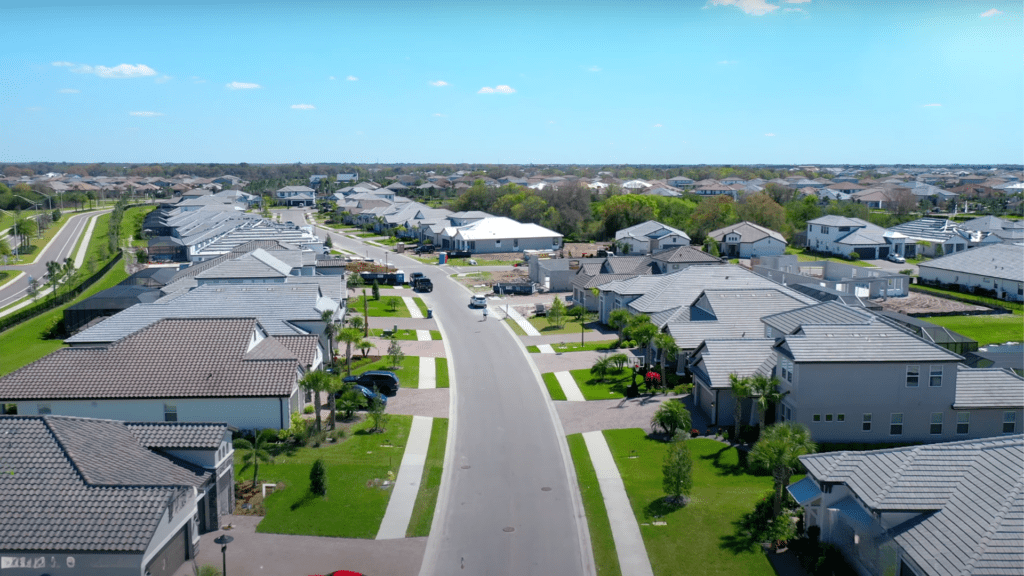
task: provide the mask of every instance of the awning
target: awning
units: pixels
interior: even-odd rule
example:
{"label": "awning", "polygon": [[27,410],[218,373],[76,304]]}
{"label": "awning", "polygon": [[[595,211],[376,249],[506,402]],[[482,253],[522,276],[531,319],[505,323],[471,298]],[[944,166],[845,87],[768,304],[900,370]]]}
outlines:
{"label": "awning", "polygon": [[807,476],[795,484],[787,486],[787,490],[800,505],[804,505],[808,502],[821,495],[821,492],[816,482],[812,480],[809,476]]}
{"label": "awning", "polygon": [[867,512],[852,497],[847,497],[829,507],[830,510],[835,509],[847,520],[862,527],[873,528],[877,525],[874,518]]}

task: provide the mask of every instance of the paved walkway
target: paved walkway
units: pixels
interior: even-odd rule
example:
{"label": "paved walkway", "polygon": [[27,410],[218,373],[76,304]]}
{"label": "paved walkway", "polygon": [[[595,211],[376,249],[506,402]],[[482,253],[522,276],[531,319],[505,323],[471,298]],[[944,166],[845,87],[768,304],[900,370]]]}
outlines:
{"label": "paved walkway", "polygon": [[437,360],[433,357],[421,356],[419,359],[419,389],[432,389],[436,388],[436,364]]}
{"label": "paved walkway", "polygon": [[431,335],[429,330],[423,330],[417,329],[416,332],[417,337],[417,341],[431,341]]}
{"label": "paved walkway", "polygon": [[399,470],[385,514],[376,536],[376,540],[395,539],[404,539],[419,490],[429,444],[433,419],[429,417],[414,416],[412,425]]}
{"label": "paved walkway", "polygon": [[91,217],[83,235],[83,240],[75,257],[74,264],[76,268],[81,268],[85,261],[86,256],[88,252],[88,246],[99,214]]}
{"label": "paved walkway", "polygon": [[[520,314],[511,305],[507,309],[508,318],[512,320],[529,336],[541,336],[540,332],[534,327]],[[499,309],[505,312],[506,308],[503,307]]]}
{"label": "paved walkway", "polygon": [[[399,343],[406,356],[416,356],[445,357],[444,345],[443,341],[429,340],[425,341],[413,340],[399,340]],[[383,356],[386,355],[390,340],[377,337],[371,337],[366,340],[371,342],[375,347],[371,354]]]}
{"label": "paved walkway", "polygon": [[555,373],[555,376],[566,397],[566,400],[572,402],[581,402],[586,401],[570,372],[566,371],[560,371]]}
{"label": "paved walkway", "polygon": [[551,344],[539,344],[537,346],[539,353],[546,354],[554,354],[555,352]]}
{"label": "paved walkway", "polygon": [[653,571],[651,567],[637,521],[632,509],[618,470],[602,432],[585,432],[583,436],[594,467],[608,515],[622,576],[653,576]]}
{"label": "paved walkway", "polygon": [[680,397],[675,395],[666,396],[660,395],[652,397],[644,396],[639,398],[627,399],[592,400],[584,402],[554,402],[566,435],[584,432],[613,429],[641,428],[648,432],[652,430],[650,424],[653,415],[663,402],[670,401],[682,401],[691,414],[692,427],[702,431],[709,428],[701,412],[694,409],[691,394]]}
{"label": "paved walkway", "polygon": [[388,399],[387,412],[391,414],[397,414],[419,416],[428,416],[434,418],[449,418],[450,388],[421,389],[401,388],[395,396]]}
{"label": "paved walkway", "polygon": [[410,313],[411,318],[416,319],[422,319],[425,317],[415,302],[414,297],[408,296],[403,296],[402,298],[406,306]]}

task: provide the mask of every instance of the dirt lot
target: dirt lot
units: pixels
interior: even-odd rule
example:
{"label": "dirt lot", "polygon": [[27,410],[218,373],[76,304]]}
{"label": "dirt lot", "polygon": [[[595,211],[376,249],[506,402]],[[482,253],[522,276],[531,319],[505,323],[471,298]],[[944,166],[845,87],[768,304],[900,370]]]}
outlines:
{"label": "dirt lot", "polygon": [[987,310],[987,308],[916,292],[912,292],[905,298],[891,298],[884,300],[874,300],[886,310],[905,314],[951,312],[958,312]]}

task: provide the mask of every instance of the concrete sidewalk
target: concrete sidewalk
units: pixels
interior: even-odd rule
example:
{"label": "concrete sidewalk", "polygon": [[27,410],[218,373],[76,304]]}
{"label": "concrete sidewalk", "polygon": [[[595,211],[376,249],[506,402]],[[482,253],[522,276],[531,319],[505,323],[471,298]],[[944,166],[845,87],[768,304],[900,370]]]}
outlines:
{"label": "concrete sidewalk", "polygon": [[419,356],[419,389],[436,389],[436,364],[437,360],[433,357],[423,356]]}
{"label": "concrete sidewalk", "polygon": [[429,417],[414,416],[412,425],[403,457],[387,509],[375,540],[396,539],[404,539],[419,490],[429,444],[433,419]]}
{"label": "concrete sidewalk", "polygon": [[417,341],[431,341],[431,335],[429,330],[421,330],[417,329],[416,331]]}
{"label": "concrete sidewalk", "polygon": [[81,268],[85,261],[86,256],[88,252],[88,248],[95,225],[99,215],[98,214],[91,217],[83,235],[83,239],[77,254],[75,255],[74,264],[76,269]]}
{"label": "concrete sidewalk", "polygon": [[653,576],[653,571],[649,561],[641,533],[615,462],[601,431],[582,433],[594,467],[608,515],[622,576]]}
{"label": "concrete sidewalk", "polygon": [[[507,317],[514,321],[528,336],[541,336],[540,332],[534,327],[520,314],[510,305],[507,309]],[[504,307],[499,310],[506,311]]]}
{"label": "concrete sidewalk", "polygon": [[410,317],[414,319],[423,319],[424,315],[423,314],[415,302],[414,297],[408,296],[403,296],[402,299],[410,313]]}
{"label": "concrete sidewalk", "polygon": [[561,371],[555,372],[555,376],[566,397],[566,401],[577,402],[582,402],[586,400],[569,371]]}

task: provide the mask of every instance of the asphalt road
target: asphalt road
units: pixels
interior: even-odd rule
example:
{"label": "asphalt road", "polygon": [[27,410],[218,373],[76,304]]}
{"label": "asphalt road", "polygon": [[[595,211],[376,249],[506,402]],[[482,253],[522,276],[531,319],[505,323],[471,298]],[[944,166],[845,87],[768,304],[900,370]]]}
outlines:
{"label": "asphalt road", "polygon": [[0,266],[0,270],[17,272],[27,272],[25,276],[0,288],[0,308],[4,308],[27,296],[29,276],[39,280],[41,288],[46,274],[46,262],[54,261],[63,263],[64,259],[70,257],[79,238],[86,228],[90,217],[111,211],[109,210],[93,211],[69,216],[68,221],[48,244],[32,264],[20,265]]}
{"label": "asphalt road", "polygon": [[[426,265],[393,253],[388,258],[407,272],[422,271],[434,282],[434,292],[421,295],[441,321],[451,353],[456,385],[452,394],[455,436],[446,461],[446,483],[441,486],[435,521],[420,574],[426,576],[468,573],[479,575],[570,576],[594,573],[587,539],[584,534],[577,489],[562,451],[566,443],[556,416],[514,335],[493,315],[485,322],[480,310],[468,308],[470,294],[450,278],[451,268]],[[384,251],[335,234],[331,235],[336,247],[383,259]],[[282,218],[294,220],[295,210]]]}

